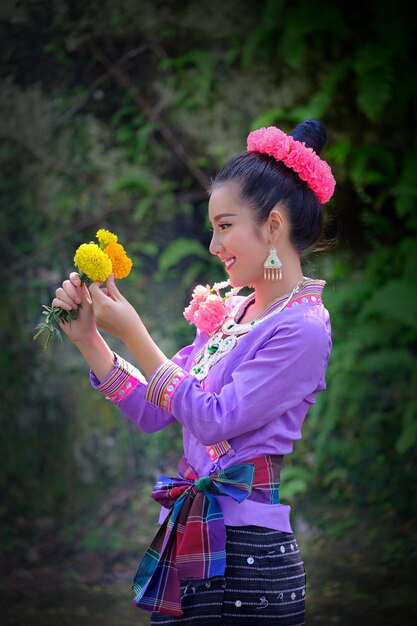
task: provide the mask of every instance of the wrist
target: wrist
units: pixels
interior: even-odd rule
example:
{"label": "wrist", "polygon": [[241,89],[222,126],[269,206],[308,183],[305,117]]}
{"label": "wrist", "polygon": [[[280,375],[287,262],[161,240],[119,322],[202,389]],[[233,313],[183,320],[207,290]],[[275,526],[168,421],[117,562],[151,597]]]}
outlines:
{"label": "wrist", "polygon": [[143,341],[144,337],[148,335],[147,329],[138,315],[137,318],[129,324],[125,326],[123,334],[121,334],[120,338],[126,346],[130,349],[134,345]]}
{"label": "wrist", "polygon": [[88,340],[77,344],[77,346],[87,363],[100,382],[102,381],[110,374],[114,367],[114,353],[97,330]]}
{"label": "wrist", "polygon": [[104,340],[96,327],[88,333],[80,337],[73,339],[74,345],[81,351],[89,346],[93,346],[99,343]]}

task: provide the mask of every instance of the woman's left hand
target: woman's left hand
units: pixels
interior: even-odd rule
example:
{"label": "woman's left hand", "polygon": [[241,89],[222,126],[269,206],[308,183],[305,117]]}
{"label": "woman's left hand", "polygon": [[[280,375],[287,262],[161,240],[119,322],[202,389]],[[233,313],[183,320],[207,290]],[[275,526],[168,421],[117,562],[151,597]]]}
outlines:
{"label": "woman's left hand", "polygon": [[98,327],[126,343],[138,332],[141,324],[140,317],[134,308],[120,292],[116,286],[113,274],[107,280],[105,287],[101,288],[99,283],[92,283],[89,288],[93,305],[94,316]]}

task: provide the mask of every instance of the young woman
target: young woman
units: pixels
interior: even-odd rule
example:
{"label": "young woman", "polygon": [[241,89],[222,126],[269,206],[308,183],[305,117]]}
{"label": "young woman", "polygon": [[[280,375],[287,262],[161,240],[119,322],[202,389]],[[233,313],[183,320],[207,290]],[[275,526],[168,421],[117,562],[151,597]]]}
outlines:
{"label": "young woman", "polygon": [[[105,289],[96,283],[87,290],[74,272],[57,291],[52,305],[80,310],[77,321],[62,327],[90,364],[92,385],[115,403],[126,416],[149,434],[177,421],[183,426],[184,455],[176,478],[160,477],[151,495],[163,504],[160,529],[140,565],[134,581],[135,603],[152,612],[152,624],[184,624],[191,625],[276,624],[291,626],[304,624],[305,600],[305,573],[297,543],[293,535],[289,517],[290,507],[279,503],[279,476],[283,458],[292,451],[294,441],[301,438],[302,423],[317,393],[325,389],[325,373],[331,347],[330,322],[320,296],[325,282],[303,277],[299,253],[313,245],[321,235],[323,204],[329,200],[336,185],[329,166],[318,156],[326,140],[326,130],[319,120],[305,120],[288,135],[273,126],[249,134],[247,152],[230,159],[214,179],[210,190],[209,217],[213,230],[210,252],[223,262],[233,289],[251,285],[254,293],[244,298],[231,293],[224,300],[208,288],[198,286],[184,315],[198,327],[195,341],[169,360],[152,340],[136,311],[119,292],[111,276]],[[111,351],[96,327],[106,331],[123,341],[140,364],[141,372]]]}

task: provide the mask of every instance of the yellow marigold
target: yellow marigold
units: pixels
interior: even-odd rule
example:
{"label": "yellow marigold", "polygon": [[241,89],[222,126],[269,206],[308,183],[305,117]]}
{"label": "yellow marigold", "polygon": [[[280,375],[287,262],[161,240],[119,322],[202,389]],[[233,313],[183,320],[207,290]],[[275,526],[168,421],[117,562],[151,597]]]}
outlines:
{"label": "yellow marigold", "polygon": [[109,244],[114,244],[118,242],[118,236],[111,232],[105,229],[99,229],[96,234],[96,236],[99,242],[103,246],[105,246]]}
{"label": "yellow marigold", "polygon": [[127,255],[124,248],[121,244],[115,243],[110,243],[104,248],[104,252],[111,260],[113,271],[114,277],[119,279],[124,278],[129,274],[132,267],[132,261]]}
{"label": "yellow marigold", "polygon": [[74,259],[75,266],[89,278],[93,281],[97,281],[102,282],[106,281],[109,276],[112,272],[112,263],[110,257],[102,251],[98,245],[94,243],[80,245],[75,254]]}

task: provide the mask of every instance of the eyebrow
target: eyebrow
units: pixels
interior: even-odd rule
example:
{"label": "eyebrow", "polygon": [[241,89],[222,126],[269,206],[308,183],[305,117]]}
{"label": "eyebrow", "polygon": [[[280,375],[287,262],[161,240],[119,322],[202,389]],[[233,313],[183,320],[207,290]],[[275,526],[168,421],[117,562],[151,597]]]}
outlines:
{"label": "eyebrow", "polygon": [[214,217],[214,221],[217,222],[221,219],[225,217],[236,216],[236,214],[230,213],[221,213]]}

